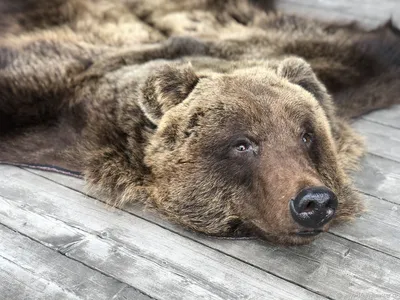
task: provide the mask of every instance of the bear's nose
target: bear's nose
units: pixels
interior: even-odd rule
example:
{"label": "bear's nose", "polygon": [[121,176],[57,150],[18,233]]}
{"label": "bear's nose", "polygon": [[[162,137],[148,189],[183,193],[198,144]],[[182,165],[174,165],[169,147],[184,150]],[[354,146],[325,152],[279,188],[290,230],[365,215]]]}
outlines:
{"label": "bear's nose", "polygon": [[295,222],[304,227],[316,229],[321,227],[330,221],[334,216],[338,203],[336,195],[329,189],[325,187],[312,187],[303,189],[295,198],[290,201],[290,212]]}

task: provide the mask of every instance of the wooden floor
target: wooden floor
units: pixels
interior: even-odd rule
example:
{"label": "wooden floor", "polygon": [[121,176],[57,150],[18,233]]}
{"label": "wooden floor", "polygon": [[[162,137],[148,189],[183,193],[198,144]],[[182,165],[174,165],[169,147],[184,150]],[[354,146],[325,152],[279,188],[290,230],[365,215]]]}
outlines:
{"label": "wooden floor", "polygon": [[278,10],[288,13],[292,13],[309,17],[318,18],[325,21],[335,21],[339,20],[344,21],[357,21],[366,27],[375,27],[392,19],[397,26],[400,26],[400,0],[315,0],[276,0]]}
{"label": "wooden floor", "polygon": [[[363,169],[354,177],[369,210],[352,224],[336,227],[308,246],[284,248],[275,246],[259,240],[239,240],[215,239],[193,234],[134,207],[123,210],[107,208],[102,201],[87,196],[81,180],[60,175],[8,166],[0,166],[0,299],[180,299],[390,299],[400,299],[400,105],[391,109],[373,113],[356,122],[354,126],[366,137],[369,151],[363,164]],[[329,1],[303,1],[306,2],[335,2]]]}

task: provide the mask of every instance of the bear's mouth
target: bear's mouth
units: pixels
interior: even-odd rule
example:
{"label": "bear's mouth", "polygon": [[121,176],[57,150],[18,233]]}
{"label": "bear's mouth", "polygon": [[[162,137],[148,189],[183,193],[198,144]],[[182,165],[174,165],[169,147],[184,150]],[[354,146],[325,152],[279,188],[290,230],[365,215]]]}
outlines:
{"label": "bear's mouth", "polygon": [[309,237],[316,236],[323,232],[323,230],[319,230],[315,229],[316,230],[304,230],[293,233],[293,235],[294,235],[302,237]]}

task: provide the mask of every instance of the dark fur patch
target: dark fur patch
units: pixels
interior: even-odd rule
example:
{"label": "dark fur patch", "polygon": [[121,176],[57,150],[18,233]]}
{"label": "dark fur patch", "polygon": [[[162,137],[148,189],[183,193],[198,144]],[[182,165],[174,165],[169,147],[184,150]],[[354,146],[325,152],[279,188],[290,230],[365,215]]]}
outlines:
{"label": "dark fur patch", "polygon": [[255,153],[250,153],[243,155],[236,155],[235,149],[236,143],[245,135],[240,133],[239,126],[235,126],[235,124],[231,124],[228,128],[221,129],[221,132],[215,134],[212,140],[204,142],[202,146],[202,155],[206,164],[208,165],[207,169],[215,171],[220,179],[226,182],[226,186],[241,186],[247,188],[251,188],[257,167],[258,162],[258,158]]}
{"label": "dark fur patch", "polygon": [[22,13],[31,11],[37,7],[39,1],[33,0],[2,0],[0,3],[0,13],[3,14],[9,14]]}
{"label": "dark fur patch", "polygon": [[22,48],[22,51],[29,51],[36,54],[36,55],[40,55],[45,57],[52,56],[61,56],[62,54],[60,51],[60,46],[57,42],[49,40],[36,40],[26,45]]}
{"label": "dark fur patch", "polygon": [[38,28],[43,28],[60,25],[66,23],[70,18],[70,13],[67,8],[68,0],[40,0],[36,1],[32,0],[14,0],[16,1],[5,0],[0,6],[0,15],[4,13],[7,16],[14,20],[21,27],[29,31]]}
{"label": "dark fur patch", "polygon": [[176,142],[177,141],[178,129],[177,124],[172,124],[166,128],[163,132],[161,136],[164,141],[166,148],[170,150],[173,150]]}
{"label": "dark fur patch", "polygon": [[189,121],[187,128],[189,130],[193,128],[198,126],[199,120],[200,118],[204,116],[204,112],[201,112],[201,111],[192,115]]}
{"label": "dark fur patch", "polygon": [[164,57],[170,58],[174,58],[183,56],[188,55],[205,55],[209,54],[209,50],[210,46],[204,41],[191,37],[173,37],[167,40],[165,50]]}
{"label": "dark fur patch", "polygon": [[[345,88],[348,86],[359,84],[369,78],[379,73],[382,67],[377,63],[376,59],[367,52],[360,48],[358,48],[353,45],[335,45],[331,43],[308,41],[299,41],[289,44],[283,47],[282,51],[287,54],[291,54],[299,56],[303,58],[309,62],[318,76],[328,88],[332,92]],[[336,65],[340,66],[336,74],[334,68],[328,69],[318,66],[321,61],[325,65],[330,63],[334,66]]]}
{"label": "dark fur patch", "polygon": [[3,69],[7,68],[8,66],[12,64],[12,63],[16,58],[18,54],[16,50],[13,50],[7,47],[0,47],[0,70]]}
{"label": "dark fur patch", "polygon": [[383,30],[387,29],[391,32],[397,36],[400,36],[400,28],[398,27],[394,24],[392,19],[389,19],[382,27]]}
{"label": "dark fur patch", "polygon": [[162,114],[161,104],[158,101],[156,91],[157,78],[155,77],[150,77],[145,83],[142,89],[142,93],[143,97],[142,104],[146,109],[146,113],[151,115],[156,119],[157,119],[161,118]]}
{"label": "dark fur patch", "polygon": [[389,20],[385,25],[374,30],[368,35],[364,38],[359,40],[355,45],[355,47],[370,57],[373,57],[379,64],[383,68],[390,68],[396,66],[400,66],[400,30]]}

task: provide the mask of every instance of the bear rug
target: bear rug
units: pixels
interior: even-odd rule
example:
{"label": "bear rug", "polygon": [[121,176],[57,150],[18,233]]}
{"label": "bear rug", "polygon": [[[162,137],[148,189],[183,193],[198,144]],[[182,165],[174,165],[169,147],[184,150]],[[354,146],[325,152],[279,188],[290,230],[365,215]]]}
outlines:
{"label": "bear rug", "polygon": [[84,177],[88,185],[114,205],[120,206],[130,202],[138,202],[188,229],[216,236],[239,236],[256,235],[274,242],[286,244],[307,244],[333,224],[351,219],[363,209],[350,177],[364,151],[362,138],[350,127],[351,120],[370,111],[400,103],[400,31],[389,22],[373,30],[366,30],[356,24],[325,23],[276,12],[272,1],[216,0],[125,0],[121,1],[99,0],[8,0],[0,2],[0,162],[49,170]]}

